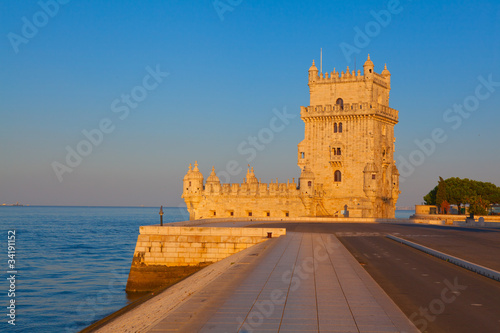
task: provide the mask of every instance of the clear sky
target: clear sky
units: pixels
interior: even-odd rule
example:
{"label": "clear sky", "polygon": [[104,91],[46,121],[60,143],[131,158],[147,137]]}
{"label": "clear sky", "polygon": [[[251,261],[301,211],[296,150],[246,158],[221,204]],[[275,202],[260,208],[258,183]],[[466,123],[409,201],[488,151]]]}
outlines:
{"label": "clear sky", "polygon": [[[303,124],[299,116],[300,106],[308,106],[307,70],[323,48],[323,71],[361,68],[369,52],[379,74],[386,62],[392,76],[391,107],[399,110],[399,123],[396,127],[396,160],[402,174],[400,205],[420,203],[424,195],[435,186],[438,177],[465,177],[500,184],[500,1],[271,1],[265,0],[175,1],[23,1],[8,0],[0,2],[0,203],[18,202],[35,205],[155,205],[177,206],[181,204],[182,180],[189,164],[197,160],[206,178],[213,164],[217,171],[224,171],[232,159],[245,168],[250,159],[257,176],[266,182],[277,177],[281,180],[299,176],[296,145],[303,139]],[[274,134],[253,157],[249,151],[248,136],[258,136],[276,114],[284,111],[296,117],[286,119],[284,129]],[[245,175],[244,170],[230,179],[240,183]],[[80,159],[67,151],[81,152]]]}

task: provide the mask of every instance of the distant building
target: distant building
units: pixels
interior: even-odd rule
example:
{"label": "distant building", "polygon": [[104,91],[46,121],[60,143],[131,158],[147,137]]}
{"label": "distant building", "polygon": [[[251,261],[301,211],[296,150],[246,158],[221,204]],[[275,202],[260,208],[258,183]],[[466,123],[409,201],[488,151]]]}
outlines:
{"label": "distant building", "polygon": [[301,169],[299,183],[260,183],[254,173],[253,168],[248,170],[244,182],[240,184],[221,184],[213,169],[205,183],[196,163],[193,170],[191,164],[183,182],[183,194],[191,219],[229,217],[280,217],[331,216],[393,218],[399,193],[399,173],[393,160],[394,148],[394,126],[398,121],[398,111],[389,107],[390,79],[391,75],[386,66],[380,74],[375,73],[373,64],[369,56],[363,67],[363,73],[348,70],[340,72],[319,73],[314,61],[309,70],[310,107],[301,107],[301,118],[305,124],[304,140],[298,144],[298,165]]}

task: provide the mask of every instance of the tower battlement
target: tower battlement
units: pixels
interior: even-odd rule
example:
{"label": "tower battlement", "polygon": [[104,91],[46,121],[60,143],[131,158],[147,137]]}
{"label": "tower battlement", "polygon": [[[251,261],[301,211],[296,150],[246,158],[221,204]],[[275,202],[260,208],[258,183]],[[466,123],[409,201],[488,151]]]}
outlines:
{"label": "tower battlement", "polygon": [[386,88],[390,88],[390,76],[387,76],[373,72],[373,75],[366,76],[361,74],[361,70],[354,71],[353,69],[351,72],[348,65],[346,71],[337,72],[335,68],[332,72],[318,73],[316,77],[313,75],[309,77],[309,83],[323,84],[334,83],[346,83],[371,81],[382,86]]}
{"label": "tower battlement", "polygon": [[322,105],[352,103],[367,103],[372,104],[376,103],[389,106],[389,96],[391,75],[386,65],[383,71],[379,74],[375,72],[373,63],[368,54],[368,58],[363,67],[363,75],[360,70],[351,72],[348,66],[346,71],[338,72],[334,69],[330,74],[326,73],[319,73],[314,61],[308,72],[308,83],[310,91],[310,105]]}
{"label": "tower battlement", "polygon": [[297,163],[301,170],[298,181],[262,183],[255,175],[253,168],[249,169],[243,183],[221,184],[214,167],[206,182],[196,162],[194,168],[190,165],[183,181],[183,194],[191,219],[218,217],[286,217],[319,216],[371,217],[382,218],[394,217],[396,204],[399,194],[399,173],[393,159],[394,149],[394,125],[398,123],[398,111],[389,107],[390,75],[386,65],[381,74],[375,73],[373,63],[369,56],[363,67],[363,75],[348,68],[343,72],[319,73],[314,63],[309,69],[310,106],[301,106],[301,118],[305,125],[304,140],[297,145]]}

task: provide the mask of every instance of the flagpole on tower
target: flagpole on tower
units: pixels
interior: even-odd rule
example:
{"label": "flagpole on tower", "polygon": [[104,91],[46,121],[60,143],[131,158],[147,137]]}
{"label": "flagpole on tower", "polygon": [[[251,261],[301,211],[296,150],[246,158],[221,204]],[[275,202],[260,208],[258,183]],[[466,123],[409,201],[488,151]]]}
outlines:
{"label": "flagpole on tower", "polygon": [[322,49],[321,47],[320,54],[320,73],[322,73]]}

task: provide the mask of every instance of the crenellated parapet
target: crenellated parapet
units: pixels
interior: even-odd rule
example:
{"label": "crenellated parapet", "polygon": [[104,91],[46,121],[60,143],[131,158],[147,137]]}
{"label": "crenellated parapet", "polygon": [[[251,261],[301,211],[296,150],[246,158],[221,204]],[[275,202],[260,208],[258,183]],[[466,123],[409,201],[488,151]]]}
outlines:
{"label": "crenellated parapet", "polygon": [[375,73],[373,64],[368,54],[368,58],[363,67],[365,72],[362,75],[361,70],[350,70],[349,66],[347,66],[346,70],[338,72],[335,68],[330,72],[320,73],[315,65],[314,60],[309,72],[309,84],[330,84],[334,83],[337,84],[359,82],[371,81],[390,90],[390,78],[391,76],[386,65],[381,74]]}
{"label": "crenellated parapet", "polygon": [[[292,196],[298,196],[302,194],[300,184],[296,183],[294,178],[291,183],[289,179],[286,183],[280,183],[276,178],[276,182],[266,183],[260,182],[255,176],[253,168],[249,169],[243,183],[229,183],[221,184],[215,173],[215,169],[212,167],[212,172],[203,185],[203,177],[199,169],[195,175],[190,164],[188,172],[185,177],[185,187],[183,193],[183,197],[204,196],[241,196],[245,197],[260,196],[264,197],[273,196],[281,196],[285,197]],[[303,189],[312,184],[307,183],[301,188]],[[321,188],[321,184],[316,184],[316,188]],[[315,180],[307,178],[307,182]],[[321,193],[312,193],[315,195],[321,195]],[[302,177],[300,179],[306,179]]]}

